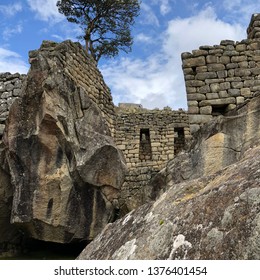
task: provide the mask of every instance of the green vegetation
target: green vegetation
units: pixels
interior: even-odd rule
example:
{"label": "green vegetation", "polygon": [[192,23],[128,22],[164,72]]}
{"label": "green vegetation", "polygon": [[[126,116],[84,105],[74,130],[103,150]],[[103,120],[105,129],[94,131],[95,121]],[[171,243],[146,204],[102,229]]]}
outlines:
{"label": "green vegetation", "polygon": [[85,40],[86,50],[94,59],[97,63],[101,57],[113,57],[118,55],[120,49],[127,53],[130,52],[133,41],[130,28],[134,23],[135,16],[138,16],[140,9],[140,4],[138,0],[61,0],[56,2],[60,13],[64,14],[69,22],[79,24],[83,31],[83,35],[79,37]]}

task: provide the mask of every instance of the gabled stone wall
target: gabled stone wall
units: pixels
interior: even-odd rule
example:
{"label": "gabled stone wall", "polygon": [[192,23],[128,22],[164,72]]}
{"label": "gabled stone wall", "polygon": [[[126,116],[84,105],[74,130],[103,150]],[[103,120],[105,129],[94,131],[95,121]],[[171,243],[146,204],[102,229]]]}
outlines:
{"label": "gabled stone wall", "polygon": [[222,115],[232,110],[252,97],[260,91],[260,37],[259,33],[260,27],[260,15],[253,15],[248,30],[248,39],[237,42],[226,40],[221,41],[220,45],[208,46],[202,46],[197,50],[192,51],[192,54],[187,52],[182,54],[183,69],[187,94],[189,119],[191,124],[191,131],[193,132],[199,129],[200,126],[210,120],[215,116]]}

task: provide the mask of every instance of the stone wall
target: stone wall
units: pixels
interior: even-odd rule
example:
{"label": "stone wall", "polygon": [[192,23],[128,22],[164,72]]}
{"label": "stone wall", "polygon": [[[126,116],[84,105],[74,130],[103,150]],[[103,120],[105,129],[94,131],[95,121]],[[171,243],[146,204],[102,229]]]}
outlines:
{"label": "stone wall", "polygon": [[143,193],[142,191],[152,177],[160,170],[165,167],[166,163],[176,155],[179,151],[185,147],[185,143],[190,137],[190,133],[188,117],[187,113],[181,110],[177,111],[172,111],[171,109],[159,110],[150,110],[144,109],[139,105],[134,106],[133,104],[126,106],[122,103],[117,110],[115,125],[116,129],[115,136],[115,140],[118,147],[123,152],[129,170],[122,190],[122,201],[127,201],[127,208],[132,209],[141,204],[143,199]]}
{"label": "stone wall", "polygon": [[[55,56],[62,64],[62,68],[58,71],[64,71],[64,73],[70,76],[72,80],[74,80],[79,87],[82,87],[92,101],[96,103],[101,110],[113,134],[114,106],[110,90],[105,83],[102,75],[98,69],[93,59],[89,56],[86,53],[82,46],[78,43],[74,43],[70,41],[65,41],[59,44],[54,42],[48,41],[43,41],[40,50],[43,52],[48,52],[48,56]],[[33,63],[34,58],[38,51],[30,51],[29,53],[30,63]]]}
{"label": "stone wall", "polygon": [[215,116],[226,113],[251,98],[260,91],[260,37],[259,33],[260,27],[260,14],[253,15],[248,30],[248,39],[237,42],[230,40],[222,40],[219,45],[209,46],[202,46],[197,50],[192,51],[192,54],[187,52],[182,54],[183,68],[187,94],[189,119],[191,124],[191,131],[193,132],[199,129],[202,124],[207,122]]}
{"label": "stone wall", "polygon": [[16,98],[21,96],[21,90],[22,84],[26,76],[27,75],[21,75],[17,73],[13,74],[6,72],[8,73],[0,73],[0,138],[2,137],[5,126],[5,121],[8,116],[10,107],[13,103]]}

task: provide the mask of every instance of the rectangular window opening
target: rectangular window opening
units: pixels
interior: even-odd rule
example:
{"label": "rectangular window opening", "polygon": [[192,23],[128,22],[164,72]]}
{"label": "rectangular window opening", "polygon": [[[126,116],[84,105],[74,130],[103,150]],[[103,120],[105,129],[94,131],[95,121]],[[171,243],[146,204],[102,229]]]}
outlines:
{"label": "rectangular window opening", "polygon": [[175,155],[179,153],[180,151],[184,149],[185,145],[185,139],[184,128],[182,127],[175,127],[174,130],[174,153]]}
{"label": "rectangular window opening", "polygon": [[139,159],[142,160],[151,160],[152,158],[151,140],[150,137],[150,130],[148,129],[140,129],[140,137],[139,154]]}
{"label": "rectangular window opening", "polygon": [[227,110],[228,105],[224,104],[226,105],[218,105],[212,106],[212,116],[214,116],[225,115],[225,114]]}

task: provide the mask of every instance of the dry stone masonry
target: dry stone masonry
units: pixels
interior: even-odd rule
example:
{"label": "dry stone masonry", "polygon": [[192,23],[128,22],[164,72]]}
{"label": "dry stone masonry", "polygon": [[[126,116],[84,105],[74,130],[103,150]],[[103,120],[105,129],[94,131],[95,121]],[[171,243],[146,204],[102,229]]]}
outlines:
{"label": "dry stone masonry", "polygon": [[21,96],[21,87],[26,75],[21,75],[18,73],[13,74],[9,73],[0,73],[0,138],[2,137],[5,126],[5,121],[8,116],[9,112],[9,110],[15,99]]}
{"label": "dry stone masonry", "polygon": [[183,69],[187,93],[189,118],[192,132],[198,130],[201,125],[209,121],[215,116],[227,113],[254,96],[260,92],[260,87],[260,15],[255,13],[252,17],[248,30],[248,39],[237,42],[226,40],[221,41],[220,45],[210,46],[202,46],[197,50],[192,51],[192,53],[182,53]]}
{"label": "dry stone masonry", "polygon": [[120,104],[117,110],[115,125],[115,140],[118,148],[122,150],[126,160],[128,170],[121,194],[123,201],[126,201],[127,208],[131,209],[135,208],[142,203],[144,194],[143,191],[151,178],[159,171],[164,168],[167,162],[183,149],[190,136],[189,122],[187,113],[183,110],[173,111],[169,108],[162,110],[147,110],[136,104]]}

